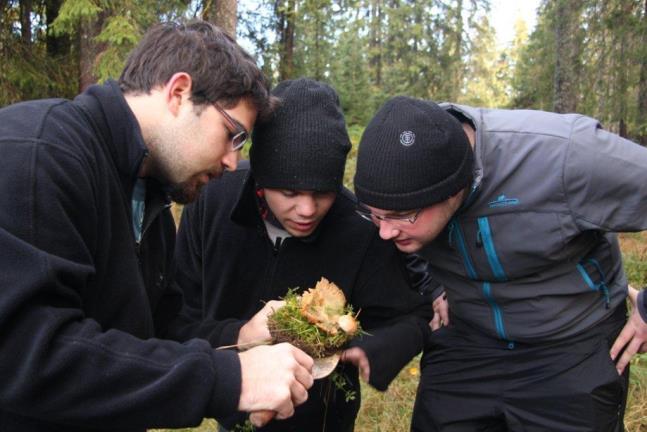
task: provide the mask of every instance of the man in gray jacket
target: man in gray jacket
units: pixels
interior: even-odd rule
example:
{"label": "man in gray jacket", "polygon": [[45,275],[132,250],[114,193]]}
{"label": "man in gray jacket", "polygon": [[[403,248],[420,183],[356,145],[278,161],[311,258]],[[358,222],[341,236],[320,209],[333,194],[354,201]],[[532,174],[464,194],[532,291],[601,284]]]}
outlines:
{"label": "man in gray jacket", "polygon": [[418,252],[429,260],[432,275],[447,295],[438,297],[434,304],[445,325],[433,332],[422,360],[422,374],[411,429],[423,431],[523,430],[528,431],[622,431],[628,376],[627,365],[633,354],[647,350],[647,310],[644,293],[628,288],[635,309],[627,323],[625,302],[628,289],[615,232],[647,230],[647,149],[602,129],[597,121],[581,115],[483,109],[397,97],[388,101],[369,124],[360,143],[354,189],[360,202],[358,212],[377,225],[383,239],[392,239],[402,252]]}

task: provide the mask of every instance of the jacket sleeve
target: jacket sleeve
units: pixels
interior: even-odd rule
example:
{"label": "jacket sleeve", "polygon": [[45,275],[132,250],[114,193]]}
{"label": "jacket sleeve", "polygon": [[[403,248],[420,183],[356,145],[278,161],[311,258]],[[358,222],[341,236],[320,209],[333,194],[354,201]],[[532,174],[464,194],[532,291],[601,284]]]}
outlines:
{"label": "jacket sleeve", "polygon": [[352,345],[363,349],[369,359],[370,369],[369,383],[377,389],[384,391],[399,372],[411,359],[423,349],[425,343],[431,332],[428,322],[433,318],[432,296],[417,293],[412,286],[403,257],[391,242],[382,241],[375,233],[372,239],[359,273],[357,282],[352,295],[352,303],[355,308],[362,308],[359,316],[362,327],[368,334],[360,337],[353,341]]}
{"label": "jacket sleeve", "polygon": [[88,283],[95,275],[93,252],[98,218],[108,216],[97,214],[89,169],[80,158],[66,150],[42,145],[36,141],[12,141],[5,139],[0,145],[2,157],[0,175],[0,291],[0,406],[3,411],[43,421],[90,428],[114,430],[123,428],[176,427],[199,424],[203,417],[226,415],[236,410],[240,391],[240,365],[236,354],[213,351],[207,343],[195,340],[185,344],[157,339],[142,340],[116,328],[103,328],[94,320],[86,316],[82,299],[87,293]]}
{"label": "jacket sleeve", "polygon": [[590,229],[617,232],[638,231],[647,229],[647,148],[602,129],[598,122],[588,117],[581,116],[574,122],[563,168],[563,181],[566,198],[571,214],[577,227],[582,231]]}
{"label": "jacket sleeve", "polygon": [[201,338],[207,340],[214,347],[236,344],[240,329],[247,321],[233,318],[221,320],[211,319],[205,312],[203,296],[212,291],[203,289],[203,278],[202,241],[204,237],[202,219],[203,203],[208,191],[204,191],[197,202],[189,205],[184,208],[178,233],[175,252],[176,262],[176,275],[175,279],[183,294],[183,305],[179,315],[169,327],[166,336],[174,340],[185,341],[194,338]]}
{"label": "jacket sleeve", "polygon": [[428,261],[420,255],[416,254],[408,254],[406,257],[406,265],[414,290],[425,295],[429,294],[433,300],[440,296],[445,290],[444,286],[432,277]]}

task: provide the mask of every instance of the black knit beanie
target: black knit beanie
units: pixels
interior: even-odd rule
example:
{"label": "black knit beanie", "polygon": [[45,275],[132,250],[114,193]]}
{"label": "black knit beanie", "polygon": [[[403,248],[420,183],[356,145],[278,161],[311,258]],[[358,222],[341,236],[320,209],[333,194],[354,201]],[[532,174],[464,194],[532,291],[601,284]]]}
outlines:
{"label": "black knit beanie", "polygon": [[281,82],[271,93],[281,99],[281,104],[268,120],[254,128],[250,153],[251,170],[259,186],[268,188],[317,191],[339,191],[342,185],[346,156],[351,146],[338,96],[331,86],[309,79],[302,78]]}
{"label": "black knit beanie", "polygon": [[426,207],[445,200],[472,183],[473,176],[473,152],[467,137],[459,121],[433,102],[400,96],[391,99],[384,104],[366,128],[360,141],[354,185],[357,198],[364,204],[387,210],[410,210]]}

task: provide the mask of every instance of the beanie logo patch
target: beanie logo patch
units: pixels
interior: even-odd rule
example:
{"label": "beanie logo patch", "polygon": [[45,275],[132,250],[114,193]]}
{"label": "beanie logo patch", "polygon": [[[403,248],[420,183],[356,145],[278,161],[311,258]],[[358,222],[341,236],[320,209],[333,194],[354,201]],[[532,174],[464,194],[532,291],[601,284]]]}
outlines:
{"label": "beanie logo patch", "polygon": [[403,131],[400,135],[400,142],[403,146],[408,147],[414,144],[415,140],[415,133],[411,131]]}

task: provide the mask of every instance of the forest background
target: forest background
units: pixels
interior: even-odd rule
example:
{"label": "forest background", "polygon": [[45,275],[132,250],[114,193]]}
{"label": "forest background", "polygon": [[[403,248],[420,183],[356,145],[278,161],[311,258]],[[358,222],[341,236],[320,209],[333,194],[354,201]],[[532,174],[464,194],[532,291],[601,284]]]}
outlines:
{"label": "forest background", "polygon": [[[534,28],[518,18],[514,23],[514,37],[507,44],[498,44],[490,0],[148,0],[0,0],[0,107],[21,100],[51,97],[71,98],[91,84],[118,77],[127,53],[134,47],[146,29],[156,22],[198,17],[214,22],[234,34],[256,59],[273,84],[285,79],[306,76],[330,83],[338,90],[354,146],[349,157],[345,181],[350,188],[355,163],[356,145],[366,123],[385,100],[396,94],[489,107],[539,109],[558,112],[579,112],[597,118],[605,128],[647,146],[647,0],[539,0]],[[408,427],[419,371],[414,359],[391,386],[387,394],[380,394],[367,387],[361,388],[363,402],[356,431],[406,431]],[[626,423],[628,432],[647,431],[647,354],[635,358],[632,364],[632,381]],[[641,233],[621,236],[625,265],[631,283],[637,286],[647,285],[647,234]],[[207,421],[197,431],[215,430],[214,423]]]}

